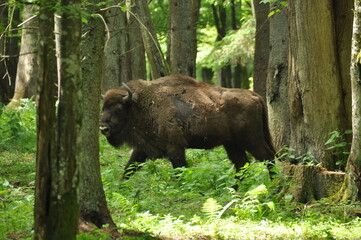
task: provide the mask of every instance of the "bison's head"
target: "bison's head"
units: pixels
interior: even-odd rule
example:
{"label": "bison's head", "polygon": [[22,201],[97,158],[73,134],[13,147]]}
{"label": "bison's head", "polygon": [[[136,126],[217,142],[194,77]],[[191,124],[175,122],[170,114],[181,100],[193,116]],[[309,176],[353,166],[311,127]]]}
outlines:
{"label": "bison's head", "polygon": [[132,100],[132,91],[124,83],[123,87],[107,91],[104,97],[104,104],[100,121],[100,130],[102,134],[106,136],[110,144],[114,146],[120,146],[125,140],[124,129],[128,122],[129,115],[129,111]]}

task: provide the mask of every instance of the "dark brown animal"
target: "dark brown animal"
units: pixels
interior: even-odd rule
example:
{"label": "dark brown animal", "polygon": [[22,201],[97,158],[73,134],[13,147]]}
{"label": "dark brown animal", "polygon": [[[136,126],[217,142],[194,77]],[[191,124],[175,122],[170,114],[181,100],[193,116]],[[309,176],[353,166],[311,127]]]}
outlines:
{"label": "dark brown animal", "polygon": [[245,151],[250,152],[257,160],[272,160],[275,153],[268,128],[266,111],[264,102],[261,96],[251,91],[242,89],[229,89],[206,84],[187,76],[176,75],[161,78],[150,82],[142,80],[131,81],[119,88],[109,90],[104,97],[104,105],[100,128],[101,132],[106,136],[109,143],[116,148],[127,142],[133,148],[133,152],[125,168],[125,177],[132,173],[132,164],[141,163],[147,159],[166,158],[170,160],[174,168],[186,166],[185,149],[189,148],[208,149],[223,145],[230,159],[234,164],[237,171],[248,161]]}

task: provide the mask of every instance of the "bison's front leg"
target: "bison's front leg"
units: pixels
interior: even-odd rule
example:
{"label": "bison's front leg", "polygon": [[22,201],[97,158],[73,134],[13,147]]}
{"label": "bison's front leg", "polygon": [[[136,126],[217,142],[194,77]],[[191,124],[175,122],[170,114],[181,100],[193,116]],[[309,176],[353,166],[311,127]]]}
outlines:
{"label": "bison's front leg", "polygon": [[146,160],[147,156],[145,152],[139,149],[134,148],[130,158],[126,165],[124,169],[123,179],[127,179],[132,175],[141,167],[140,164],[140,163],[144,163]]}
{"label": "bison's front leg", "polygon": [[187,163],[185,159],[185,148],[181,147],[174,146],[170,146],[169,148],[168,146],[167,156],[170,161],[171,161],[173,168],[187,167]]}

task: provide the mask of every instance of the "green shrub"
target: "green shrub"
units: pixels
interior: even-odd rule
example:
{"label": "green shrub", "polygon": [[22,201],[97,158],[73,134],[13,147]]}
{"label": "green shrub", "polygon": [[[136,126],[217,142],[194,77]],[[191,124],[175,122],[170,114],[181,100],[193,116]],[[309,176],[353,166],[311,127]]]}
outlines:
{"label": "green shrub", "polygon": [[0,150],[24,152],[36,152],[36,109],[34,101],[27,99],[22,99],[20,105],[20,107],[15,109],[9,108],[2,104],[0,104]]}

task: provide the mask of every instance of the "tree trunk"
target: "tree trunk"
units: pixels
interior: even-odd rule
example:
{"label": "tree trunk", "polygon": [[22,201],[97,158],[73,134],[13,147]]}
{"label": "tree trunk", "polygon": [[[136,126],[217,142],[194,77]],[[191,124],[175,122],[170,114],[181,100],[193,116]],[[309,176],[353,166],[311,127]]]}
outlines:
{"label": "tree trunk", "polygon": [[[10,78],[7,73],[7,68],[5,55],[7,55],[6,41],[7,39],[5,33],[0,39],[0,102],[3,103],[7,104],[9,99],[10,99],[8,86]],[[5,0],[0,0],[0,26],[4,26],[5,27],[8,23],[8,7]]]}
{"label": "tree trunk", "polygon": [[322,198],[326,198],[334,195],[340,188],[344,179],[345,174],[340,172],[334,172],[326,171],[325,169],[318,166],[290,165],[285,165],[283,168],[283,175],[288,177],[286,180],[287,184],[284,184],[278,197],[283,197],[287,195],[292,195],[292,201],[297,202],[305,203],[309,203],[313,202]]}
{"label": "tree trunk", "polygon": [[170,62],[171,74],[182,74],[194,77],[196,76],[196,65],[197,43],[196,31],[199,12],[199,0],[191,0],[187,1],[179,0],[171,0],[170,3]]}
{"label": "tree trunk", "polygon": [[141,30],[143,41],[147,55],[148,60],[151,70],[152,79],[156,79],[165,76],[169,75],[169,70],[167,65],[162,51],[161,50],[153,25],[147,1],[141,0],[135,0],[139,11],[134,15],[141,27]]}
{"label": "tree trunk", "polygon": [[201,70],[201,78],[203,82],[211,84],[212,83],[212,79],[214,74],[212,70],[212,69],[204,67]]}
{"label": "tree trunk", "polygon": [[330,170],[335,169],[335,161],[331,153],[325,151],[324,144],[330,132],[338,128],[342,131],[344,124],[344,110],[340,76],[340,72],[338,68],[336,50],[336,41],[334,31],[332,8],[332,2],[329,0],[314,1],[308,0],[302,2],[293,0],[288,2],[289,10],[290,37],[289,70],[289,96],[291,133],[290,146],[298,151],[299,155],[309,152],[318,160],[322,162],[322,166]]}
{"label": "tree trunk", "polygon": [[[83,99],[82,103],[83,113],[83,117],[81,133],[82,145],[82,156],[80,168],[79,197],[80,201],[80,212],[81,226],[93,224],[99,228],[106,224],[109,224],[109,229],[114,232],[111,234],[117,235],[114,224],[107,206],[106,199],[102,184],[99,159],[99,130],[100,96],[101,79],[103,74],[104,38],[105,29],[102,20],[98,17],[94,17],[89,19],[88,23],[84,25],[83,32],[87,33],[82,40],[82,53],[84,60],[82,63],[83,77]],[[97,12],[98,9],[94,7],[88,7],[88,12]]]}
{"label": "tree trunk", "polygon": [[16,72],[18,63],[19,43],[19,37],[17,37],[18,30],[13,29],[13,25],[19,21],[20,16],[18,8],[14,7],[11,10],[8,5],[8,1],[0,0],[0,24],[5,27],[5,31],[2,35],[0,39],[0,103],[8,104],[10,100],[14,93],[15,86]]}
{"label": "tree trunk", "polygon": [[51,173],[56,157],[56,143],[55,136],[56,132],[55,99],[53,84],[54,74],[53,68],[55,63],[55,52],[54,35],[50,34],[54,29],[53,17],[54,13],[53,10],[57,0],[45,1],[39,3],[40,7],[39,13],[43,16],[39,21],[39,32],[38,61],[39,71],[37,99],[38,110],[37,121],[37,145],[36,168],[35,195],[34,220],[34,240],[48,239],[50,234],[48,222],[51,221],[48,208],[51,204],[53,191],[52,185],[54,180]]}
{"label": "tree trunk", "polygon": [[127,7],[131,10],[127,10],[127,18],[128,40],[128,51],[130,71],[131,71],[130,77],[128,80],[142,79],[146,79],[146,70],[145,51],[142,37],[141,32],[141,26],[134,16],[134,15],[129,12],[132,11],[134,13],[139,12],[138,6],[135,4],[135,0],[126,0]]}
{"label": "tree trunk", "polygon": [[[104,74],[102,85],[102,92],[104,93],[108,90],[112,88],[116,88],[120,86],[122,82],[127,81],[131,78],[130,75],[130,65],[128,59],[126,43],[127,43],[126,24],[126,15],[120,8],[116,7],[111,7],[105,11],[104,17],[107,23],[108,29],[109,32],[105,35],[106,41],[105,40],[104,68],[105,69]],[[114,2],[109,2],[110,6],[117,4]]]}
{"label": "tree trunk", "polygon": [[[345,108],[346,118],[345,129],[351,129],[352,124],[351,93],[350,68],[351,50],[352,46],[351,45],[352,34],[353,12],[354,0],[348,0],[340,1],[334,0],[335,31],[336,35],[337,48],[338,60],[338,66],[340,70],[341,81],[342,87],[343,100]],[[350,141],[352,139],[346,139]]]}
{"label": "tree trunk", "polygon": [[345,180],[339,193],[334,197],[339,201],[361,201],[361,121],[360,123],[361,115],[361,62],[360,58],[361,50],[361,0],[355,0],[353,28],[352,49],[351,72],[352,103],[352,124],[353,136],[351,150],[347,163]]}
{"label": "tree trunk", "polygon": [[80,105],[82,101],[81,96],[81,70],[80,65],[81,59],[80,51],[81,29],[80,0],[63,0],[59,6],[63,9],[73,9],[62,13],[61,26],[61,68],[60,73],[61,79],[59,103],[55,130],[54,100],[52,74],[53,65],[54,43],[54,36],[52,35],[54,23],[53,13],[51,9],[55,8],[56,1],[48,1],[40,2],[41,39],[40,48],[42,58],[39,61],[41,68],[39,80],[40,88],[38,120],[38,142],[36,189],[35,226],[35,239],[76,239],[79,215],[79,207],[77,194],[78,190],[78,180],[80,152],[80,136],[81,122]]}
{"label": "tree trunk", "polygon": [[270,49],[267,78],[267,99],[269,123],[271,134],[275,148],[279,149],[286,145],[289,146],[290,132],[290,118],[288,102],[288,47],[289,29],[287,15],[287,8],[283,7],[278,3],[274,3],[269,7],[280,9],[280,12],[277,13],[270,18]]}
{"label": "tree trunk", "polygon": [[19,107],[19,99],[35,96],[36,90],[36,81],[38,76],[37,57],[37,28],[38,26],[37,19],[33,17],[35,16],[37,10],[35,5],[31,5],[25,4],[23,12],[23,21],[27,23],[23,23],[20,54],[17,68],[17,72],[15,84],[15,91],[11,101],[8,106],[11,107]]}
{"label": "tree trunk", "polygon": [[255,92],[256,92],[266,99],[266,89],[267,69],[269,58],[269,41],[270,27],[268,18],[269,10],[269,4],[261,3],[261,0],[253,0],[254,13],[256,20],[256,38],[255,42],[254,65],[254,73],[253,82],[254,86],[253,88]]}
{"label": "tree trunk", "polygon": [[[211,3],[211,7],[215,24],[217,31],[217,36],[216,41],[220,41],[226,36],[227,26],[227,17],[226,10],[224,6],[224,0],[223,0],[218,3],[218,5],[212,4]],[[231,68],[230,66],[226,66],[219,69],[216,71],[217,83],[219,86],[226,87],[232,87],[232,73]]]}

